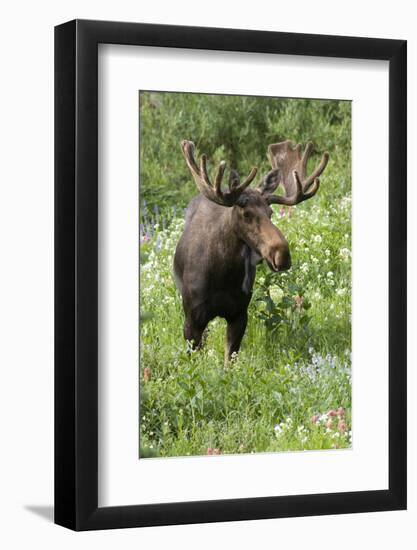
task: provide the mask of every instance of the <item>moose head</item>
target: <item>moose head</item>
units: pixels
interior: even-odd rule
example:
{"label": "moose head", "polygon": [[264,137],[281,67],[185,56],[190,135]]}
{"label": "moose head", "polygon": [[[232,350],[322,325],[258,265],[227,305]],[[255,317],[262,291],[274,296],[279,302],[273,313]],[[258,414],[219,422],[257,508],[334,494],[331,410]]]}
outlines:
{"label": "moose head", "polygon": [[[222,183],[227,163],[220,162],[212,183],[208,176],[206,155],[202,154],[199,167],[194,158],[194,143],[184,140],[181,145],[186,162],[201,194],[214,203],[231,209],[230,222],[234,232],[251,250],[260,260],[264,259],[271,270],[276,272],[288,269],[292,266],[288,243],[281,231],[271,221],[272,212],[271,205],[276,204],[291,206],[311,198],[317,193],[320,184],[319,177],[327,165],[329,153],[324,153],[320,164],[310,176],[306,175],[307,164],[313,149],[312,143],[308,143],[303,153],[300,144],[294,147],[290,141],[269,145],[268,154],[272,167],[256,188],[248,188],[258,172],[255,167],[242,182],[236,171],[232,170],[229,178],[227,191],[222,190]],[[275,191],[281,183],[286,196],[274,195]]]}

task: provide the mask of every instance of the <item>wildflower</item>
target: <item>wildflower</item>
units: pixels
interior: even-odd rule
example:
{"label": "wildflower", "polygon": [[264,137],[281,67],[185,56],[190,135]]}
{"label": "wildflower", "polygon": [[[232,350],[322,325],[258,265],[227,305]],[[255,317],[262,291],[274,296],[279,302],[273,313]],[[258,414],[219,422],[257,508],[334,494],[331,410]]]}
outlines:
{"label": "wildflower", "polygon": [[311,415],[310,421],[312,424],[316,424],[318,420],[319,416],[318,418],[318,415],[313,415],[312,417]]}
{"label": "wildflower", "polygon": [[284,293],[282,289],[276,285],[272,285],[269,290],[271,299],[276,303],[280,302]]}
{"label": "wildflower", "polygon": [[217,448],[213,448],[209,447],[208,449],[207,447],[207,455],[218,455],[220,454],[220,450]]}
{"label": "wildflower", "polygon": [[145,382],[149,382],[151,379],[151,372],[149,367],[145,367],[143,373],[143,377]]}
{"label": "wildflower", "polygon": [[313,239],[315,241],[313,242],[321,243],[322,241],[322,237],[319,235],[315,235]]}
{"label": "wildflower", "polygon": [[332,430],[333,422],[331,418],[329,418],[325,424],[326,429],[330,431]]}
{"label": "wildflower", "polygon": [[301,309],[303,305],[304,299],[304,297],[299,295],[296,295],[294,299],[296,306],[299,309]]}
{"label": "wildflower", "polygon": [[337,410],[337,416],[340,418],[344,418],[345,414],[345,412],[343,408],[344,407],[339,407]]}
{"label": "wildflower", "polygon": [[338,288],[340,289],[336,289],[336,294],[339,296],[343,296],[345,295],[347,291],[346,288]]}
{"label": "wildflower", "polygon": [[161,238],[159,234],[158,234],[155,246],[156,250],[159,252],[161,248]]}
{"label": "wildflower", "polygon": [[294,209],[293,207],[289,207],[288,212],[288,218],[291,218],[293,215]]}
{"label": "wildflower", "polygon": [[300,270],[304,273],[308,273],[309,269],[309,266],[306,262],[301,265]]}
{"label": "wildflower", "polygon": [[284,207],[281,207],[279,210],[279,215],[280,217],[284,217],[285,215],[285,211]]}
{"label": "wildflower", "polygon": [[349,258],[351,254],[350,250],[347,248],[341,248],[339,252],[339,256],[341,257],[343,261],[347,261]]}
{"label": "wildflower", "polygon": [[345,433],[347,431],[347,427],[344,421],[342,420],[340,420],[338,424],[338,429],[341,433]]}
{"label": "wildflower", "polygon": [[333,278],[334,274],[332,271],[330,271],[327,273],[327,277],[329,278]]}

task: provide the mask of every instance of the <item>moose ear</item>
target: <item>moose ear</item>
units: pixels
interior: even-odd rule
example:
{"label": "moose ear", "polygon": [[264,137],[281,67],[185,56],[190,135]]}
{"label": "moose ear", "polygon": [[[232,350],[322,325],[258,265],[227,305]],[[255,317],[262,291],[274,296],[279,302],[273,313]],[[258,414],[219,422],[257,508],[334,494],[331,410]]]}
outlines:
{"label": "moose ear", "polygon": [[275,191],[279,184],[281,180],[281,173],[280,169],[275,169],[267,173],[262,181],[258,187],[258,190],[263,194],[271,194]]}

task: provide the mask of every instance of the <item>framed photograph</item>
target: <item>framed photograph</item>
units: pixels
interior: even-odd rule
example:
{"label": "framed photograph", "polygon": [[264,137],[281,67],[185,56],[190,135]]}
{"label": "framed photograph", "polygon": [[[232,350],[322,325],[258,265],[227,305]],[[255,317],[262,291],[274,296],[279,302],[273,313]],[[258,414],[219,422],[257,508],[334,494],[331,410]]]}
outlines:
{"label": "framed photograph", "polygon": [[55,27],[55,523],[76,530],[84,530],[406,509],[406,41],[394,40],[76,20]]}

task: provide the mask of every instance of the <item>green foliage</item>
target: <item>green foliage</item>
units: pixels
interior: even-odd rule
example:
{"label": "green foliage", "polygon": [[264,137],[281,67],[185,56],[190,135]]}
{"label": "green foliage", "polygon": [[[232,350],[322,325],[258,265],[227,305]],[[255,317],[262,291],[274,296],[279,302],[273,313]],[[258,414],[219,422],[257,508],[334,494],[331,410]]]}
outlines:
{"label": "green foliage", "polygon": [[[351,300],[350,102],[315,101],[152,93],[141,96],[141,193],[147,204],[142,206],[142,220],[148,224],[142,229],[140,283],[141,310],[140,451],[142,457],[207,454],[208,449],[218,449],[220,453],[237,453],[350,447],[351,443],[351,380],[350,368],[351,330],[350,326]],[[190,354],[182,335],[183,314],[180,296],[172,279],[172,264],[175,247],[183,228],[183,207],[196,191],[181,155],[179,141],[184,138],[193,139],[200,150],[209,153],[214,163],[222,158],[245,173],[254,164],[268,170],[266,160],[263,165],[267,143],[288,139],[304,143],[311,138],[319,152],[329,150],[330,158],[318,194],[311,200],[289,209],[274,207],[273,221],[285,235],[290,245],[293,268],[280,274],[271,273],[265,265],[259,266],[249,313],[249,320],[241,351],[228,368],[223,363],[225,322],[219,318],[210,323],[205,349]],[[344,408],[343,418],[326,417],[326,412]]]}
{"label": "green foliage", "polygon": [[[216,163],[226,159],[229,168],[235,169],[242,174],[248,174],[252,166],[257,166],[263,174],[270,169],[266,155],[266,145],[288,139],[302,143],[312,140],[318,153],[328,150],[334,162],[346,164],[343,168],[350,174],[350,115],[351,103],[346,101],[308,100],[256,97],[177,93],[141,92],[140,97],[140,159],[141,199],[149,205],[185,207],[195,193],[195,186],[183,159],[180,148],[180,140],[185,139],[193,140],[199,153],[207,153],[209,162]],[[351,182],[347,181],[342,191],[346,191]]]}

